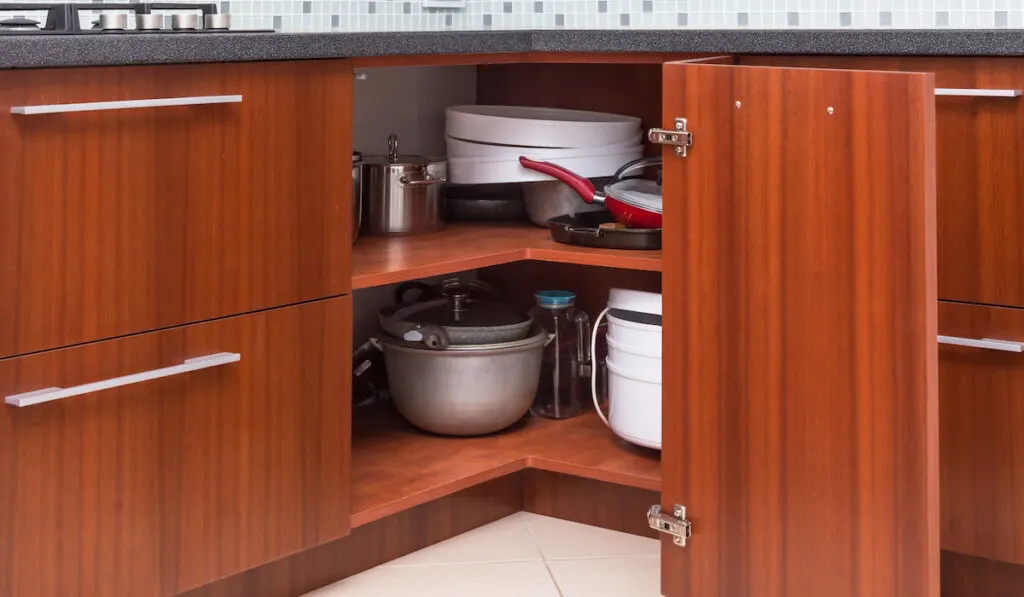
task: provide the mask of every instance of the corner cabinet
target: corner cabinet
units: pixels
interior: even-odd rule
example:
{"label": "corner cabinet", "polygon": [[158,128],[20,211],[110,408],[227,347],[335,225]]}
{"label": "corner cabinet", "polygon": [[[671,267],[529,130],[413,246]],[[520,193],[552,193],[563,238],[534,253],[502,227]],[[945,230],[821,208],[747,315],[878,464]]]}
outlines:
{"label": "corner cabinet", "polygon": [[684,118],[694,140],[685,158],[665,148],[664,328],[664,428],[662,510],[685,505],[691,535],[683,548],[664,538],[662,591],[666,596],[737,597],[937,597],[939,589],[938,434],[936,321],[934,87],[931,74],[673,63],[665,65],[663,128],[674,129],[676,118]]}

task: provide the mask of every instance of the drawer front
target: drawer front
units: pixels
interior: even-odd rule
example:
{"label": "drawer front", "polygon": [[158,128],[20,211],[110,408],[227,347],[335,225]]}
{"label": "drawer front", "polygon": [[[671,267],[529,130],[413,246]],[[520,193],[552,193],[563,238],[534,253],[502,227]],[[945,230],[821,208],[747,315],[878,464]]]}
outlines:
{"label": "drawer front", "polygon": [[1024,563],[1024,432],[1024,352],[1015,352],[1024,349],[1024,310],[948,303],[939,303],[939,347],[940,440],[940,497],[943,549],[1001,561]]}
{"label": "drawer front", "polygon": [[351,69],[341,60],[289,63],[251,63],[13,71],[0,72],[0,239],[0,356],[15,355],[342,294],[349,290],[350,202]]}
{"label": "drawer front", "polygon": [[[936,141],[938,292],[939,299],[1009,306],[1024,306],[1024,179],[1024,97],[1015,94],[1024,89],[1024,58],[773,57],[743,57],[742,62],[751,64],[935,72],[936,98]],[[885,172],[858,172],[861,181],[884,180]],[[839,184],[855,184],[853,179]]]}
{"label": "drawer front", "polygon": [[0,394],[7,396],[55,386],[73,393],[79,385],[138,374],[155,375],[194,358],[225,353],[241,355],[238,361],[223,357],[202,368],[21,407],[0,404],[0,594],[27,597],[171,595],[347,534],[349,526],[349,499],[351,298],[344,297],[0,361]]}

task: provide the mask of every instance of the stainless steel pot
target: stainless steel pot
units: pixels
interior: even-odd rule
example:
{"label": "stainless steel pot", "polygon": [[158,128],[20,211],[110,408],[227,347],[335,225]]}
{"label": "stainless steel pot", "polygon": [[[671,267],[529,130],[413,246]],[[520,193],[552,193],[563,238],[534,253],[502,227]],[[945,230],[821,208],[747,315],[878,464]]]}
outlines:
{"label": "stainless steel pot", "polygon": [[352,191],[351,200],[353,212],[352,215],[353,228],[352,233],[352,243],[354,244],[358,237],[362,222],[362,214],[363,214],[361,193],[362,189],[362,154],[358,152],[353,152],[352,179]]}
{"label": "stainless steel pot", "polygon": [[445,350],[433,350],[395,340],[382,335],[378,340],[384,353],[390,391],[397,409],[412,424],[427,431],[448,435],[478,435],[496,432],[515,423],[528,411],[538,389],[542,354],[549,335],[538,325],[526,339],[501,344],[452,346]]}
{"label": "stainless steel pot", "polygon": [[444,201],[443,188],[446,181],[446,161],[442,159],[398,155],[398,136],[390,135],[388,141],[388,156],[366,157],[362,170],[363,232],[372,235],[408,235],[438,231],[444,227]]}

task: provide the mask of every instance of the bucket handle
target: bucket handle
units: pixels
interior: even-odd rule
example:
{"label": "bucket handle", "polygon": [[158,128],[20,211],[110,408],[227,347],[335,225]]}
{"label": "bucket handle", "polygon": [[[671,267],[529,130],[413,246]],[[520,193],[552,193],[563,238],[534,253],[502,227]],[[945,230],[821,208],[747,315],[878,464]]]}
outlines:
{"label": "bucket handle", "polygon": [[[605,425],[611,428],[610,423],[602,411],[597,394],[597,368],[595,363],[591,375],[591,389],[592,397],[596,412]],[[593,325],[591,337],[591,360],[595,359],[598,329],[602,320],[608,312],[609,308],[605,307],[596,319]]]}

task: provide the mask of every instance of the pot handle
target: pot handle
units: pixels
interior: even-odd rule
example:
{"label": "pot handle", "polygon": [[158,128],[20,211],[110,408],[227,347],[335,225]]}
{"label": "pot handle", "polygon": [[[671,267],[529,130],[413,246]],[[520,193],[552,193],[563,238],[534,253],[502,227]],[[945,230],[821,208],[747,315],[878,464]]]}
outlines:
{"label": "pot handle", "polygon": [[442,350],[447,348],[450,344],[450,338],[442,327],[431,324],[418,324],[400,320],[398,316],[405,309],[400,309],[389,315],[379,313],[379,323],[382,330],[390,336],[407,342],[420,343],[431,349]]}
{"label": "pot handle", "polygon": [[587,203],[591,203],[595,200],[596,190],[592,183],[587,179],[578,175],[567,169],[558,165],[548,162],[540,162],[529,159],[524,156],[520,156],[519,160],[521,165],[525,168],[545,174],[563,182],[568,185]]}
{"label": "pot handle", "polygon": [[[441,292],[434,286],[421,281],[408,281],[402,283],[395,288],[394,297],[395,303],[402,306],[407,306],[417,303],[441,298]],[[409,290],[419,290],[420,294],[415,300],[408,302],[404,299]]]}
{"label": "pot handle", "polygon": [[[592,367],[591,378],[591,387],[592,397],[596,412],[607,427],[611,428],[610,423],[602,411],[597,394],[597,369],[596,364]],[[592,327],[590,349],[590,359],[594,361],[596,354],[597,334],[602,320],[608,312],[609,308],[605,307],[594,322]]]}

